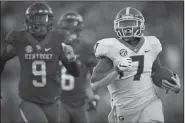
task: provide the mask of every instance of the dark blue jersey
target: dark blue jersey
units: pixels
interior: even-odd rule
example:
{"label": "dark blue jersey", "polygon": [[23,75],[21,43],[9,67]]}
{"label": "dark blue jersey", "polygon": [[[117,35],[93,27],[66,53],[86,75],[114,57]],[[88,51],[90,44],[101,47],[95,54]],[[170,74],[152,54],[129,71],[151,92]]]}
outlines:
{"label": "dark blue jersey", "polygon": [[77,58],[79,61],[81,65],[80,72],[80,76],[75,78],[67,72],[64,66],[60,65],[61,84],[62,92],[61,97],[61,101],[70,103],[75,102],[79,102],[77,101],[83,100],[88,98],[86,90],[88,84],[90,84],[88,80],[87,82],[87,77],[88,75],[91,71],[92,67],[96,64],[96,60],[92,59],[94,58],[93,53],[92,47],[82,42],[81,43],[75,46],[74,47],[75,53],[77,54],[78,58]]}
{"label": "dark blue jersey", "polygon": [[19,94],[22,99],[33,102],[38,103],[45,104],[52,103],[58,99],[59,99],[61,92],[61,87],[60,82],[58,77],[57,79],[57,69],[59,66],[58,62],[62,58],[64,53],[62,48],[61,43],[67,41],[68,37],[66,33],[62,31],[53,31],[49,32],[43,40],[39,42],[32,35],[32,34],[26,31],[14,31],[9,35],[8,35],[5,42],[7,50],[9,45],[12,50],[11,53],[7,53],[6,55],[6,51],[3,52],[4,57],[7,55],[10,55],[6,58],[10,58],[14,56],[18,56],[20,63],[21,69],[21,73],[19,87]]}

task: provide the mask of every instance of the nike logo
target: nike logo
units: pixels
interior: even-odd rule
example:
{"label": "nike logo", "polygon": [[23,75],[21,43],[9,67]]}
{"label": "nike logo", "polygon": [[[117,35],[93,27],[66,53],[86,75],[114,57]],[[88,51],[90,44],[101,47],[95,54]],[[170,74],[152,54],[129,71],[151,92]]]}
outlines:
{"label": "nike logo", "polygon": [[145,53],[149,52],[151,50],[145,50]]}
{"label": "nike logo", "polygon": [[49,51],[51,48],[45,48],[45,52]]}

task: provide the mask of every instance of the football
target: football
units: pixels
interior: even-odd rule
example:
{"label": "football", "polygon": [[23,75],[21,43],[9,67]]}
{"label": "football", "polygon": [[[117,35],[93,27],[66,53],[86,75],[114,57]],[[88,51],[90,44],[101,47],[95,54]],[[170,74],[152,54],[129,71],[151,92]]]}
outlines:
{"label": "football", "polygon": [[161,68],[157,70],[152,76],[152,80],[155,85],[159,87],[161,87],[162,83],[162,80],[166,80],[172,83],[173,83],[172,79],[170,78],[173,76],[173,72],[170,70],[166,68]]}

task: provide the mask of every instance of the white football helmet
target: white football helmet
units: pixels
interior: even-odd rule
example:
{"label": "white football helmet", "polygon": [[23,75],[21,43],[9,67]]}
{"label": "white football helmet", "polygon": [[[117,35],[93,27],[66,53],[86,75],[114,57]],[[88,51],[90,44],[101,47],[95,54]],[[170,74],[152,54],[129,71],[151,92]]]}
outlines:
{"label": "white football helmet", "polygon": [[125,7],[127,8],[124,8],[118,12],[114,21],[114,31],[116,32],[119,39],[127,38],[131,38],[136,37],[141,38],[143,36],[143,32],[145,28],[145,20],[143,16],[140,11],[134,8],[130,7]]}

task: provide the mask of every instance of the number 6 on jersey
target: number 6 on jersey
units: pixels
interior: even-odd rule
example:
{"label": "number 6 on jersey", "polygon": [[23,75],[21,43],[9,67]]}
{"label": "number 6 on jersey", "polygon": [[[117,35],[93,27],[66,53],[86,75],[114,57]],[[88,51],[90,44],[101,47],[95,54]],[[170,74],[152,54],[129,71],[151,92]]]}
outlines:
{"label": "number 6 on jersey", "polygon": [[75,83],[75,79],[72,75],[68,74],[67,75],[67,71],[66,68],[62,66],[61,69],[61,88],[66,91],[69,91],[74,89]]}

